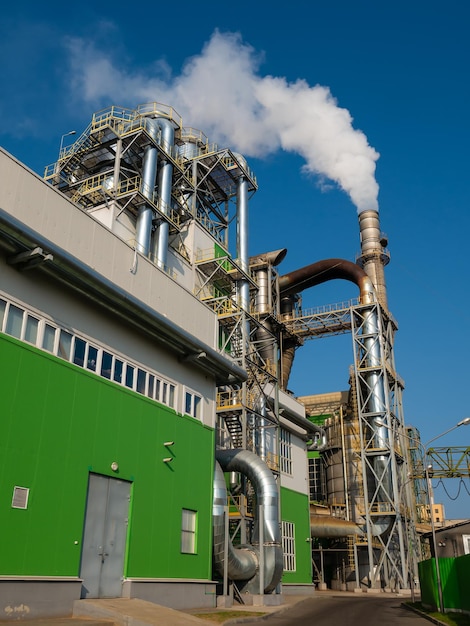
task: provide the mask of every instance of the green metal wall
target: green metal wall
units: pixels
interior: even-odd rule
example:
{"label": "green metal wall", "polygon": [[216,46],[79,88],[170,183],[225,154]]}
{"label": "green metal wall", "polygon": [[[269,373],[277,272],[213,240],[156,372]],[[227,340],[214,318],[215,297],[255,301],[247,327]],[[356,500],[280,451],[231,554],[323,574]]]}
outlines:
{"label": "green metal wall", "polygon": [[[448,610],[456,609],[468,612],[470,612],[470,596],[468,592],[468,581],[470,581],[470,555],[465,555],[455,558],[439,558],[439,569],[444,608]],[[435,558],[418,563],[421,592],[421,598],[423,605],[436,608],[438,605],[438,591]]]}
{"label": "green metal wall", "polygon": [[306,584],[312,582],[311,549],[310,541],[306,541],[310,538],[310,523],[309,502],[308,495],[300,493],[281,487],[281,520],[295,523],[295,546],[296,568],[296,572],[284,572],[282,582],[287,584],[289,583]]}
{"label": "green metal wall", "polygon": [[[133,482],[125,573],[128,577],[207,579],[211,577],[211,512],[214,454],[214,431],[194,419],[176,414],[173,410],[12,338],[0,335],[0,385],[1,411],[0,452],[0,523],[2,544],[0,570],[1,575],[78,576],[89,471]],[[181,508],[198,510],[197,555],[180,554]],[[11,508],[13,486],[30,488],[28,508],[23,510]],[[119,462],[119,470],[115,474],[110,467],[113,461]],[[164,441],[174,441],[175,445],[168,449],[163,446]],[[171,464],[163,463],[162,458],[174,455]]]}

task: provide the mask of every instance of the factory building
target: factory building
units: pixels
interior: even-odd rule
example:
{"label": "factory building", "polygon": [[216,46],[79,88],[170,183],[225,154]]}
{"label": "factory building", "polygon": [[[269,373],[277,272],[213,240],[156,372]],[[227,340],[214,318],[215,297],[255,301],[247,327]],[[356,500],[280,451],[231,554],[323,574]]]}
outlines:
{"label": "factory building", "polygon": [[[258,291],[246,254],[248,198],[256,189],[256,180],[243,158],[209,143],[201,132],[185,128],[173,108],[154,103],[132,110],[111,108],[97,115],[76,142],[63,151],[42,180],[3,150],[0,155],[2,184],[0,224],[2,260],[1,294],[2,392],[6,409],[3,422],[0,506],[4,543],[0,589],[2,609],[29,606],[33,614],[64,611],[75,598],[135,596],[174,606],[214,606],[217,587],[226,577],[225,596],[234,579],[244,595],[281,594],[281,583],[311,585],[307,480],[304,448],[309,426],[301,405],[278,389],[274,334],[268,333],[250,307]],[[236,259],[228,252],[229,222],[235,213],[240,232]],[[271,260],[257,260],[259,273],[273,272]],[[236,537],[228,555],[224,540],[226,528]],[[271,353],[270,363],[253,347],[258,341]],[[228,499],[225,482],[216,479],[224,469],[233,493]],[[277,416],[283,395],[285,408],[284,431]],[[229,450],[216,462],[216,450]],[[250,547],[235,550],[237,542]]]}
{"label": "factory building", "polygon": [[[0,289],[1,390],[5,408],[0,446],[0,518],[4,545],[0,568],[0,609],[7,618],[65,615],[79,598],[136,597],[177,608],[213,606],[234,602],[281,604],[283,593],[312,593],[312,549],[316,537],[342,537],[350,547],[349,577],[357,586],[407,588],[410,567],[399,500],[408,463],[393,442],[402,430],[400,383],[393,366],[394,321],[388,313],[383,268],[387,258],[375,211],[360,215],[361,264],[331,258],[282,276],[277,272],[287,250],[265,251],[249,256],[249,200],[257,190],[257,179],[242,155],[211,143],[202,131],[186,126],[172,106],[153,102],[130,109],[114,106],[96,113],[75,142],[62,149],[42,179],[9,154],[0,149],[0,246],[2,270]],[[355,460],[344,462],[335,435],[349,417],[342,400],[326,413],[306,410],[306,399],[296,399],[287,388],[294,355],[306,338],[351,331],[355,348],[349,406],[354,406]],[[338,277],[358,284],[358,302],[347,309],[304,315],[300,292]],[[323,488],[324,515],[320,524],[309,477],[319,460],[330,467]],[[358,458],[360,468],[353,478],[350,470]]]}

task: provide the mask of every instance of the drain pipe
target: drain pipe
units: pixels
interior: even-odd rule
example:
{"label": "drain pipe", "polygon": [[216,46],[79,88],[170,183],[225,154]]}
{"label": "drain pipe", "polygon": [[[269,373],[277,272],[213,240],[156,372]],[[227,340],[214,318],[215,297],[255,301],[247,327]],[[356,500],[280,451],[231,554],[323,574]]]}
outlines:
{"label": "drain pipe", "polygon": [[[248,593],[259,594],[261,583],[266,594],[274,591],[281,579],[283,570],[283,555],[280,532],[278,487],[271,471],[259,457],[250,451],[233,449],[216,451],[216,458],[225,472],[240,472],[250,480],[255,491],[257,504],[261,511],[262,529],[258,515],[256,516],[252,534],[252,544],[235,549],[229,544],[227,567],[229,579],[247,581],[243,588]],[[223,574],[224,568],[223,535],[224,531],[222,505],[226,506],[227,498],[225,483],[216,469],[214,484],[214,559],[219,573]]]}

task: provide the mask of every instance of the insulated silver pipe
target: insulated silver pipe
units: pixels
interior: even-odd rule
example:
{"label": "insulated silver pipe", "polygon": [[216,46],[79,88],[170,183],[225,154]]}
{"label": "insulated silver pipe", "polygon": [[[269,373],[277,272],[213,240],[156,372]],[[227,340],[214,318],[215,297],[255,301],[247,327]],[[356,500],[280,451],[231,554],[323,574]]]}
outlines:
{"label": "insulated silver pipe", "polygon": [[[238,261],[242,270],[247,274],[249,273],[248,234],[249,232],[248,195],[248,182],[245,176],[241,176],[238,182],[237,193],[237,251]],[[249,312],[249,284],[247,280],[240,280],[240,296],[241,300],[240,305],[245,311]],[[239,155],[235,155],[240,159],[245,160]]]}
{"label": "insulated silver pipe", "polygon": [[216,460],[214,472],[213,501],[213,540],[214,562],[216,568],[219,573],[223,575],[226,566],[228,577],[233,580],[246,580],[251,578],[255,575],[258,565],[258,558],[255,552],[246,546],[234,548],[231,541],[229,539],[227,554],[225,554],[226,537],[225,534],[225,516],[227,504],[227,492],[224,474],[218,462]]}
{"label": "insulated silver pipe", "polygon": [[[168,214],[171,207],[171,198],[173,166],[170,160],[162,160],[158,174],[159,208],[164,214]],[[167,258],[169,237],[169,224],[166,220],[162,220],[157,228],[156,237],[156,264],[164,270],[167,262]],[[162,145],[165,152],[170,153],[174,145],[174,127],[172,123],[165,118],[157,118],[156,122],[161,131]]]}
{"label": "insulated silver pipe", "polygon": [[[257,558],[256,573],[252,573],[252,559],[244,557],[245,565],[237,560],[236,571],[239,580],[247,580],[244,590],[255,594],[259,594],[260,577],[259,566],[260,562],[259,553],[263,549],[263,561],[264,592],[268,593],[274,590],[281,580],[283,569],[283,556],[279,523],[279,503],[278,488],[272,472],[258,456],[248,450],[219,450],[215,455],[223,470],[228,472],[237,471],[245,475],[251,482],[256,494],[256,501],[263,511],[263,527],[260,534],[259,520],[256,516],[252,536],[252,544],[244,549],[251,549]],[[220,507],[217,511],[217,532],[219,554],[221,542],[219,533],[220,521]],[[219,505],[221,496],[221,485],[220,478],[217,484]],[[262,542],[260,546],[260,535],[262,535]],[[220,553],[218,559],[220,568]]]}
{"label": "insulated silver pipe", "polygon": [[[143,158],[142,173],[142,184],[141,193],[148,199],[153,202],[153,197],[155,188],[157,171],[158,149],[153,143],[146,147]],[[136,225],[136,247],[139,252],[146,256],[150,254],[150,248],[152,228],[153,210],[149,205],[145,204],[139,208]],[[149,119],[146,126],[149,133],[156,143],[158,139],[158,126],[153,119]]]}
{"label": "insulated silver pipe", "polygon": [[[384,384],[385,382],[378,372],[384,370],[384,365],[381,361],[380,339],[380,332],[376,310],[364,311],[363,335],[365,336],[364,345],[367,354],[366,365],[370,371],[364,375],[368,390],[367,412],[369,416],[368,421],[371,431],[372,447],[378,450],[390,450],[389,431],[381,419],[387,411]],[[376,476],[379,481],[378,490],[378,500],[384,503],[394,502],[392,486],[392,479],[389,466],[389,453],[385,455],[379,455],[374,456],[372,463]],[[392,521],[388,518],[375,518],[373,523],[374,535],[378,536],[384,534],[389,528]]]}

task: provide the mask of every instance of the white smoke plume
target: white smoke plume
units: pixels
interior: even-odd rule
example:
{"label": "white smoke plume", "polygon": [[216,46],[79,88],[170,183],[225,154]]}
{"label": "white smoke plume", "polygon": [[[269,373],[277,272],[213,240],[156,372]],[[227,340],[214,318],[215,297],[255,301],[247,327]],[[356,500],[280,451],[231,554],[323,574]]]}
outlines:
{"label": "white smoke plume", "polygon": [[186,61],[180,75],[173,78],[164,62],[158,62],[146,73],[126,73],[108,57],[85,42],[76,39],[69,42],[75,90],[92,104],[114,104],[133,107],[141,103],[156,101],[173,106],[183,118],[184,125],[198,127],[208,136],[210,141],[233,149],[247,157],[264,157],[280,149],[301,155],[305,160],[304,171],[319,178],[333,181],[348,194],[359,212],[370,209],[378,210],[378,185],[375,179],[375,168],[379,154],[369,144],[363,132],[353,128],[353,120],[348,110],[339,107],[329,88],[317,85],[311,86],[302,79],[289,84],[285,78],[259,75],[260,58],[252,47],[244,43],[239,34],[223,33],[216,31],[200,53]]}

